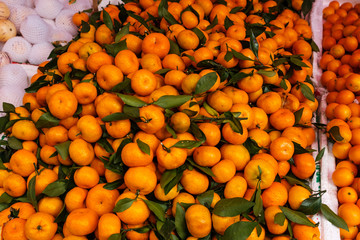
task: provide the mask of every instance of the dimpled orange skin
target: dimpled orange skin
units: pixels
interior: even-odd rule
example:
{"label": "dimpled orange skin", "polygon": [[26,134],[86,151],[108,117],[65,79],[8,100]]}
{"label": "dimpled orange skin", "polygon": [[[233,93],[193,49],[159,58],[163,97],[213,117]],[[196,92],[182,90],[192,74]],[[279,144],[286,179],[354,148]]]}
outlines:
{"label": "dimpled orange skin", "polygon": [[188,208],[185,214],[185,218],[188,229],[190,233],[193,237],[200,238],[207,236],[210,233],[212,224],[211,223],[211,215],[209,210],[204,206],[200,204],[194,204]]}

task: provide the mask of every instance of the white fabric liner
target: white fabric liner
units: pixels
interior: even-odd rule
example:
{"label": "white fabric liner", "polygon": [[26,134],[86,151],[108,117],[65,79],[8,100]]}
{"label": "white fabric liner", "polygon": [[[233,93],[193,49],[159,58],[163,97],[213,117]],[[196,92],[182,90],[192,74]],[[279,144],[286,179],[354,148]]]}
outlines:
{"label": "white fabric liner", "polygon": [[[321,51],[313,54],[313,81],[316,89],[321,97],[319,104],[318,113],[320,118],[320,122],[326,125],[328,121],[325,115],[327,89],[322,86],[320,81],[322,73],[319,63],[322,55],[323,22],[322,13],[323,9],[328,6],[332,0],[316,0],[313,5],[310,18],[311,27],[313,32],[313,39]],[[332,173],[334,172],[336,165],[335,159],[332,153],[332,144],[328,142],[326,135],[323,132],[319,137],[319,149],[325,148],[325,153],[321,161],[321,190],[326,190],[326,192],[322,198],[322,203],[328,205],[336,214],[338,211],[337,189],[332,180]],[[334,226],[321,215],[320,216],[320,225],[321,239],[328,240],[336,240],[340,239],[339,229]],[[354,5],[360,2],[355,0],[337,0],[340,4],[340,5],[346,2],[350,2]]]}

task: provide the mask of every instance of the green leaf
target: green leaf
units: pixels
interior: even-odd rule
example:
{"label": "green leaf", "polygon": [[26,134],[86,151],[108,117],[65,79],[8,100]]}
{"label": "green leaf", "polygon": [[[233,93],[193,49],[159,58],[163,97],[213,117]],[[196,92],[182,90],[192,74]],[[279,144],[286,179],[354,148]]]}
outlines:
{"label": "green leaf", "polygon": [[66,84],[69,88],[70,91],[74,90],[73,89],[72,82],[70,76],[70,72],[66,72],[64,76],[64,80]]}
{"label": "green leaf", "polygon": [[339,142],[345,139],[341,136],[339,129],[339,127],[337,126],[335,126],[331,128],[328,132],[332,138],[336,141],[340,141]]}
{"label": "green leaf", "polygon": [[131,230],[136,232],[139,233],[146,233],[150,231],[151,231],[151,227],[149,225],[145,225],[145,226],[137,228],[128,228],[131,229]]}
{"label": "green leaf", "polygon": [[18,150],[23,148],[22,146],[22,142],[18,139],[14,137],[10,137],[9,139],[8,137],[8,143],[9,147],[15,150]]}
{"label": "green leaf", "polygon": [[311,149],[306,149],[302,147],[299,143],[293,141],[294,147],[294,154],[312,153],[313,152],[317,150]]}
{"label": "green leaf", "polygon": [[206,192],[201,194],[197,196],[197,201],[198,199],[199,203],[207,207],[208,208],[210,208],[214,197],[214,192],[215,194],[214,190],[208,190],[210,191],[206,191]]}
{"label": "green leaf", "polygon": [[216,61],[210,60],[203,60],[199,62],[198,61],[197,66],[198,68],[202,68],[217,69],[225,69],[221,64],[214,62]]}
{"label": "green leaf", "polygon": [[196,62],[195,58],[194,57],[194,56],[187,54],[184,53],[180,56],[185,56],[189,58],[192,62]]}
{"label": "green leaf", "polygon": [[275,76],[276,74],[276,72],[274,71],[269,71],[262,69],[260,69],[257,73],[264,76],[271,77]]}
{"label": "green leaf", "polygon": [[147,205],[149,208],[160,221],[165,221],[165,212],[163,208],[160,204],[149,200],[143,200]]}
{"label": "green leaf", "polygon": [[112,92],[116,92],[118,93],[123,92],[121,91],[127,92],[127,93],[132,91],[131,88],[131,80],[129,78],[125,77],[124,76],[124,81],[121,82],[115,86],[111,89]]}
{"label": "green leaf", "polygon": [[117,43],[109,44],[105,44],[105,48],[107,53],[112,56],[115,57],[119,51],[120,52],[122,50],[128,49],[127,48],[126,40],[122,40],[124,41],[121,41]]}
{"label": "green leaf", "polygon": [[283,77],[280,83],[280,86],[282,89],[287,90],[288,88],[288,87],[284,78]]}
{"label": "green leaf", "polygon": [[6,210],[5,209],[10,207],[11,205],[12,204],[4,203],[0,203],[0,211]]}
{"label": "green leaf", "polygon": [[227,62],[229,62],[234,56],[232,52],[228,51],[227,52],[224,57],[224,60]]}
{"label": "green leaf", "polygon": [[136,108],[142,107],[148,104],[138,98],[134,96],[130,95],[121,94],[117,94],[122,100],[126,105],[128,105],[132,107],[138,107]]}
{"label": "green leaf", "polygon": [[289,61],[288,60],[286,57],[281,57],[283,58],[279,58],[275,60],[274,59],[273,66],[276,67]]}
{"label": "green leaf", "polygon": [[311,192],[312,192],[312,190],[308,185],[296,178],[294,178],[290,176],[283,176],[283,178],[287,180],[288,183],[289,181],[289,184],[294,185],[299,185],[305,188]]}
{"label": "green leaf", "polygon": [[[17,122],[21,120],[22,119],[18,119],[10,120],[10,121],[7,119],[9,119],[8,117],[6,118],[8,121],[6,122],[4,127],[4,131],[11,127]],[[9,116],[8,114],[4,117],[8,116]]]}
{"label": "green leaf", "polygon": [[123,26],[121,30],[116,34],[115,39],[115,43],[116,43],[120,42],[121,38],[130,33],[129,32],[130,23],[127,23],[127,24]]}
{"label": "green leaf", "polygon": [[128,116],[129,116],[128,118],[132,119],[136,119],[140,117],[139,108],[137,107],[133,107],[128,105],[124,105],[123,110],[124,113]]}
{"label": "green leaf", "polygon": [[71,141],[67,141],[65,142],[64,142],[54,146],[58,154],[60,154],[61,158],[65,160],[69,155],[69,147],[71,143]]}
{"label": "green leaf", "polygon": [[4,117],[0,117],[0,133],[4,132],[6,129],[6,125],[9,121],[9,115],[5,115]]}
{"label": "green leaf", "polygon": [[211,24],[206,27],[205,31],[207,31],[213,28],[217,25],[218,25],[218,20],[217,15],[216,15],[212,22],[211,23]]}
{"label": "green leaf", "polygon": [[[261,191],[260,184],[258,184],[258,186],[256,190],[255,197],[255,204],[253,208],[254,214],[256,217],[260,217],[260,216],[264,215],[263,202],[261,196]],[[258,183],[260,183],[259,181]]]}
{"label": "green leaf", "polygon": [[251,222],[239,221],[241,222],[236,222],[229,226],[225,231],[223,238],[223,240],[246,240],[250,235],[254,229],[258,224],[257,222]]}
{"label": "green leaf", "polygon": [[235,197],[237,198],[222,199],[219,201],[217,203],[214,207],[213,213],[219,216],[226,217],[233,217],[239,215],[248,211],[256,204],[243,198]]}
{"label": "green leaf", "polygon": [[321,212],[324,217],[335,226],[339,228],[341,228],[347,231],[349,231],[348,225],[346,223],[342,218],[337,215],[325,204],[321,204]]}
{"label": "green leaf", "polygon": [[160,181],[160,186],[164,189],[164,193],[167,194],[168,194],[173,187],[180,182],[181,178],[186,167],[184,165],[180,167],[179,168],[170,170],[166,170],[162,175]]}
{"label": "green leaf", "polygon": [[142,152],[148,155],[150,155],[150,149],[149,145],[139,139],[137,139],[136,142],[138,146]]}
{"label": "green leaf", "polygon": [[253,75],[253,71],[249,73],[239,72],[232,76],[230,80],[229,79],[229,84],[234,84],[236,83],[240,80],[249,76],[252,76]]}
{"label": "green leaf", "polygon": [[250,30],[250,49],[252,50],[256,57],[258,57],[258,51],[259,45],[254,34],[253,30],[251,28]]}
{"label": "green leaf", "polygon": [[6,113],[14,113],[15,111],[15,106],[13,104],[5,102],[3,102],[3,111]]}
{"label": "green leaf", "polygon": [[320,211],[321,207],[321,197],[309,197],[302,202],[300,206],[297,210],[307,215],[313,215]]}
{"label": "green leaf", "polygon": [[235,7],[231,9],[230,14],[234,14],[238,12],[239,12],[244,9],[242,6],[237,6],[239,7]]}
{"label": "green leaf", "polygon": [[103,138],[100,139],[96,142],[109,153],[113,153],[114,151],[113,147],[112,146],[108,141],[107,139]]}
{"label": "green leaf", "polygon": [[176,231],[181,239],[186,239],[188,232],[186,223],[185,218],[185,212],[184,208],[179,204],[181,203],[177,203],[176,206],[175,224]]}
{"label": "green leaf", "polygon": [[217,75],[215,72],[211,72],[201,77],[197,83],[196,87],[195,88],[195,94],[200,94],[205,92],[209,90],[216,83],[217,79]]}
{"label": "green leaf", "polygon": [[177,138],[177,135],[174,129],[167,123],[166,123],[165,127],[166,131],[170,133],[171,134],[173,138]]}
{"label": "green leaf", "polygon": [[104,188],[108,190],[112,190],[116,189],[121,186],[124,182],[124,180],[122,179],[117,179],[119,180],[114,180],[116,181],[106,183],[103,187]]}
{"label": "green leaf", "polygon": [[35,124],[36,128],[40,129],[41,128],[49,128],[60,125],[59,124],[60,120],[53,116],[52,116],[50,112],[45,112],[47,113],[42,114],[38,120]]}
{"label": "green leaf", "polygon": [[280,206],[279,206],[282,211],[286,217],[288,219],[292,222],[312,227],[313,227],[317,226],[311,222],[304,213],[296,211],[293,210],[286,207]]}
{"label": "green leaf", "polygon": [[114,28],[113,23],[111,17],[108,12],[104,9],[103,12],[103,20],[106,26],[112,31]]}
{"label": "green leaf", "polygon": [[161,75],[165,74],[170,71],[172,70],[167,68],[162,68],[164,69],[161,69],[155,72],[155,74],[157,74]]}
{"label": "green leaf", "polygon": [[249,137],[245,142],[244,144],[243,142],[244,147],[247,149],[251,156],[255,155],[255,154],[259,153],[259,152],[262,148],[258,146],[258,145],[256,141]]}
{"label": "green leaf", "polygon": [[315,98],[314,94],[310,88],[306,84],[302,83],[300,83],[300,86],[302,94],[309,100],[313,102],[315,102]]}
{"label": "green leaf", "polygon": [[161,1],[158,8],[158,14],[160,18],[165,18],[166,21],[171,25],[175,24],[179,24],[179,23],[168,10],[168,1],[166,0],[161,0]]}
{"label": "green leaf", "polygon": [[187,160],[191,165],[204,173],[209,176],[214,177],[216,176],[214,174],[210,168],[201,166],[195,163],[195,162],[188,158],[188,160]]}
{"label": "green leaf", "polygon": [[192,122],[191,121],[190,127],[190,131],[194,136],[194,137],[200,141],[206,141],[206,137],[205,135],[196,123]]}
{"label": "green leaf", "polygon": [[116,204],[113,210],[113,212],[122,212],[126,210],[131,207],[131,206],[135,200],[135,199],[124,198],[124,199],[119,200]]}
{"label": "green leaf", "polygon": [[279,225],[282,226],[283,226],[286,218],[285,217],[284,213],[280,212],[278,213],[274,216],[274,223]]}
{"label": "green leaf", "polygon": [[206,112],[210,114],[212,116],[217,116],[215,117],[219,116],[219,113],[213,108],[205,101],[203,103],[203,107],[205,108]]}
{"label": "green leaf", "polygon": [[305,16],[311,11],[312,7],[313,0],[304,0],[302,6],[301,5],[301,10],[303,14],[303,16]]}
{"label": "green leaf", "polygon": [[295,120],[295,125],[298,124],[301,119],[303,112],[304,108],[302,108],[294,112]]}
{"label": "green leaf", "polygon": [[191,29],[197,36],[199,39],[199,45],[201,46],[205,44],[207,40],[204,34],[201,30],[196,27],[192,29]]}
{"label": "green leaf", "polygon": [[81,24],[81,33],[86,33],[90,31],[90,24],[88,22],[82,21]]}
{"label": "green leaf", "polygon": [[109,240],[122,240],[122,234],[120,233],[114,233],[116,234],[112,234],[108,239]]}
{"label": "green leaf", "polygon": [[2,194],[1,193],[0,199],[0,203],[5,203],[7,204],[12,202],[13,198],[5,192]]}
{"label": "green leaf", "polygon": [[66,192],[67,188],[67,183],[68,185],[69,180],[63,179],[59,179],[61,180],[58,180],[49,184],[43,191],[42,193],[50,197],[57,197],[61,195]]}
{"label": "green leaf", "polygon": [[308,66],[304,63],[299,55],[297,55],[293,56],[295,55],[291,56],[289,59],[289,62],[296,66],[301,67],[310,67]]}
{"label": "green leaf", "polygon": [[[171,239],[172,232],[175,228],[175,223],[169,219],[167,218],[159,230],[159,232],[164,239]],[[161,222],[161,223],[163,222],[159,221],[157,222]]]}
{"label": "green leaf", "polygon": [[239,120],[239,119],[234,116],[234,113],[229,111],[230,112],[226,112],[225,111],[224,116],[230,120],[230,122],[229,122],[231,127],[234,132],[241,134],[243,134],[243,129],[242,125]]}
{"label": "green leaf", "polygon": [[28,187],[27,193],[27,197],[29,201],[38,212],[38,210],[37,201],[35,192],[36,176],[36,175],[32,177],[29,182]]}
{"label": "green leaf", "polygon": [[130,11],[127,11],[127,14],[131,17],[135,19],[141,23],[142,25],[150,31],[151,30],[149,26],[145,20],[141,16],[137,15],[134,13]]}
{"label": "green leaf", "polygon": [[175,147],[180,148],[192,149],[200,146],[203,142],[203,141],[186,140],[181,140],[179,141],[169,148]]}
{"label": "green leaf", "polygon": [[319,162],[323,157],[326,149],[324,146],[317,155],[315,161],[315,162]]}
{"label": "green leaf", "polygon": [[226,15],[224,22],[224,26],[226,30],[233,25],[234,25],[234,22],[227,16]]}
{"label": "green leaf", "polygon": [[107,122],[109,122],[121,120],[129,119],[129,116],[126,114],[122,112],[116,112],[118,113],[114,113],[107,116],[103,118],[102,117],[102,121]]}
{"label": "green leaf", "polygon": [[231,51],[235,58],[239,59],[240,60],[245,60],[254,61],[254,60],[248,57],[243,54],[232,49],[231,50]]}
{"label": "green leaf", "polygon": [[170,45],[170,49],[169,54],[173,54],[180,55],[180,49],[177,43],[176,43],[170,39],[169,38]]}
{"label": "green leaf", "polygon": [[163,95],[165,96],[161,96],[157,101],[156,100],[153,104],[161,107],[167,109],[169,109],[181,106],[192,98],[192,96],[188,95]]}

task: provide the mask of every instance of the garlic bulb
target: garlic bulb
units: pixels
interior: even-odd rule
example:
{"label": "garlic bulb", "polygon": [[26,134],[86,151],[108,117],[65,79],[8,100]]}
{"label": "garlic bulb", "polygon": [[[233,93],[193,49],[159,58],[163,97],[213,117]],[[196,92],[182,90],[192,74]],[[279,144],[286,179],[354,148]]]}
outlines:
{"label": "garlic bulb", "polygon": [[0,52],[0,67],[2,67],[3,66],[11,63],[11,60],[9,56],[6,52]]}

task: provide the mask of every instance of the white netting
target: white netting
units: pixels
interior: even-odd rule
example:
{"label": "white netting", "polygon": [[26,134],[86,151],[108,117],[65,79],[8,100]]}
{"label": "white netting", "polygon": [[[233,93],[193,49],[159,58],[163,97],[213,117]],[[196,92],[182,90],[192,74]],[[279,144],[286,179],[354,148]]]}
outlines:
{"label": "white netting", "polygon": [[34,0],[25,0],[25,6],[32,8],[34,7]]}
{"label": "white netting", "polygon": [[44,19],[46,18],[42,19],[48,24],[51,29],[51,30],[55,30],[56,29],[56,25],[54,20],[50,19]]}
{"label": "white netting", "polygon": [[72,17],[76,12],[76,11],[69,9],[63,9],[57,16],[55,22],[57,29],[66,31],[73,35],[75,35],[77,32],[77,27],[72,21]]}
{"label": "white netting", "polygon": [[63,9],[64,5],[60,2],[56,0],[38,0],[36,3],[35,9],[38,14],[42,17],[48,19],[54,19],[60,12]]}
{"label": "white netting", "polygon": [[5,65],[0,68],[0,89],[5,88],[3,87],[8,87],[23,89],[27,88],[29,85],[29,81],[26,73],[24,69],[18,64],[7,64],[9,65]]}
{"label": "white netting", "polygon": [[25,39],[22,37],[16,37],[9,39],[4,45],[2,51],[7,52],[9,55],[12,61],[22,63],[27,61],[32,45]]}
{"label": "white netting", "polygon": [[68,32],[64,30],[53,30],[52,33],[51,38],[51,42],[55,42],[57,41],[64,42],[68,42],[72,40],[73,36],[74,35],[72,35]]}
{"label": "white netting", "polygon": [[[10,103],[17,107],[23,105],[23,104],[22,100],[25,93],[24,89],[17,88],[11,87],[3,87],[1,88],[0,89],[0,103],[5,102]],[[1,103],[0,105],[0,110],[3,111],[3,108]]]}
{"label": "white netting", "polygon": [[20,31],[24,38],[33,44],[38,43],[49,41],[50,33],[51,35],[51,30],[48,24],[38,15],[29,15],[22,23],[21,22]]}
{"label": "white netting", "polygon": [[66,7],[67,8],[75,11],[76,12],[82,11],[88,9],[90,9],[92,6],[92,0],[76,0],[76,2],[71,4],[67,3],[70,1],[66,0],[58,0],[62,2],[63,2]]}
{"label": "white netting", "polygon": [[11,7],[9,6],[18,5],[24,5],[26,4],[26,0],[0,0],[3,2],[8,6]]}
{"label": "white netting", "polygon": [[54,49],[54,46],[51,44],[47,42],[43,42],[45,43],[41,43],[33,45],[28,58],[29,63],[34,65],[38,65],[43,62],[47,60],[51,51]]}
{"label": "white netting", "polygon": [[36,14],[36,11],[33,9],[32,8],[21,5],[15,5],[10,7],[10,15],[9,20],[14,23],[15,26],[18,32],[20,31],[20,26],[21,24],[29,15]]}

